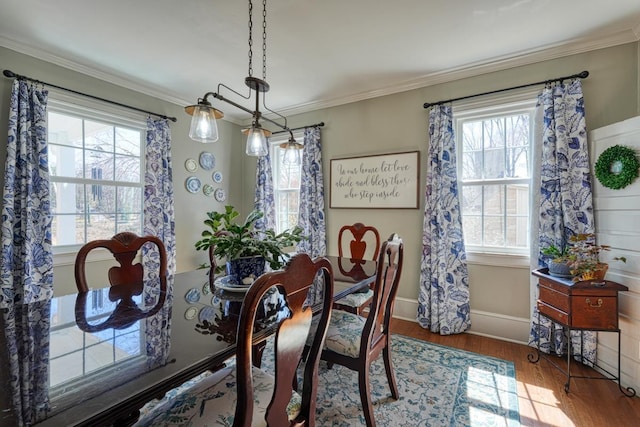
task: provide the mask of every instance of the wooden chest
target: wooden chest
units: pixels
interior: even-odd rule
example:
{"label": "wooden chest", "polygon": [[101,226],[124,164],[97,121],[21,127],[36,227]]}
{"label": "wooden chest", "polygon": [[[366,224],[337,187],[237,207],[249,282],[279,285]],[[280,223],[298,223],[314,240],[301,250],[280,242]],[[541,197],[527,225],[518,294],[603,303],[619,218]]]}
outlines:
{"label": "wooden chest", "polygon": [[548,275],[547,269],[539,269],[532,273],[539,278],[539,296],[537,302],[537,307],[540,313],[557,322],[574,329],[603,330],[618,330],[618,292],[629,290],[626,286],[605,279],[604,285],[595,286],[594,281],[586,281],[574,282],[570,280],[558,278]]}

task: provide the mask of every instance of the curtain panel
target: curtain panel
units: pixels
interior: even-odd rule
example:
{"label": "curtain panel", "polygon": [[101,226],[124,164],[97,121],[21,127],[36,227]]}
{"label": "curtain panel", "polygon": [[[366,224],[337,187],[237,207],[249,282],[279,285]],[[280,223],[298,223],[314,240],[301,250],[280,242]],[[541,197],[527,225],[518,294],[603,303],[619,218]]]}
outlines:
{"label": "curtain panel", "polygon": [[[566,85],[562,83],[546,87],[538,96],[537,115],[541,121],[541,143],[536,143],[535,148],[540,151],[534,155],[534,159],[539,158],[539,194],[535,195],[538,201],[536,206],[538,226],[532,238],[535,242],[531,248],[536,252],[531,254],[533,268],[546,267],[540,250],[551,245],[562,247],[568,242],[570,236],[581,233],[595,233],[592,196],[592,187],[585,116],[584,98],[580,79],[575,79]],[[539,325],[537,308],[534,303],[529,345],[535,346],[539,340],[541,350],[547,353],[554,352],[559,355],[567,353],[567,341],[561,326],[541,316]],[[597,336],[595,332],[583,331],[581,340],[579,331],[573,331],[572,336],[572,348],[576,359],[582,361],[582,354],[587,362],[596,360]]]}
{"label": "curtain panel", "polygon": [[49,370],[49,349],[50,303],[53,293],[53,257],[51,249],[51,235],[50,186],[49,182],[46,111],[48,92],[34,84],[17,79],[13,83],[10,104],[8,134],[2,206],[2,263],[0,267],[0,301],[5,345],[2,351],[6,351],[11,372],[2,374],[8,376],[8,390],[3,387],[11,396],[17,425],[31,425],[45,417],[49,408],[48,384]]}
{"label": "curtain panel", "polygon": [[[159,312],[145,320],[145,330],[147,362],[151,368],[164,364],[169,353],[169,339],[174,280],[176,264],[175,218],[174,209],[174,195],[172,175],[171,140],[171,132],[167,119],[157,119],[147,118],[145,159],[144,218],[144,234],[158,237],[165,245],[167,256],[167,292],[165,305]],[[154,245],[144,245],[143,254],[145,288],[144,301],[147,307],[154,306],[158,298],[160,284],[158,274],[160,263],[159,254]]]}
{"label": "curtain panel", "polygon": [[417,320],[423,328],[429,328],[432,332],[446,335],[465,332],[471,326],[470,315],[468,273],[462,227],[456,168],[456,151],[451,106],[439,105],[432,108],[429,115],[429,128],[428,167],[426,173],[426,186],[421,265]]}
{"label": "curtain panel", "polygon": [[305,128],[304,135],[304,146],[302,156],[302,166],[298,224],[303,230],[303,234],[308,238],[298,243],[298,250],[309,254],[312,258],[326,255],[326,230],[324,196],[324,182],[322,164],[321,135],[319,127]]}
{"label": "curtain panel", "polygon": [[254,201],[254,209],[261,211],[264,215],[263,218],[256,222],[256,229],[263,231],[269,229],[276,230],[276,221],[275,198],[270,152],[264,156],[258,157],[257,161],[255,194]]}

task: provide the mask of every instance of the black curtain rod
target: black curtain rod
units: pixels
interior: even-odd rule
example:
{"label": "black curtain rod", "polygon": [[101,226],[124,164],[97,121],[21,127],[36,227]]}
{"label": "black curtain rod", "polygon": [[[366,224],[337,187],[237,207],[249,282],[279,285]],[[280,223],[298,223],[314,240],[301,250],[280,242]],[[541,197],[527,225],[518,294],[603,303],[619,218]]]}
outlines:
{"label": "black curtain rod", "polygon": [[111,104],[145,113],[166,119],[176,122],[178,120],[174,117],[171,117],[161,114],[156,113],[110,100],[87,94],[77,91],[45,82],[22,75],[17,74],[9,70],[3,70],[3,75],[8,78],[14,78],[27,80],[36,83],[44,85],[69,92]]}
{"label": "black curtain rod", "polygon": [[553,83],[570,79],[579,78],[583,79],[589,77],[589,72],[585,70],[577,74],[533,83],[502,89],[481,93],[462,97],[445,100],[440,101],[431,103],[424,103],[423,107],[426,109],[432,106],[463,100],[480,96],[493,94],[511,90],[519,89],[534,86]]}
{"label": "black curtain rod", "polygon": [[[302,126],[290,129],[290,131],[294,131],[307,128],[316,127],[322,127],[326,124],[323,122],[319,122],[321,123],[318,123],[311,125]],[[281,131],[273,132],[272,135],[289,132],[289,130],[283,130]]]}

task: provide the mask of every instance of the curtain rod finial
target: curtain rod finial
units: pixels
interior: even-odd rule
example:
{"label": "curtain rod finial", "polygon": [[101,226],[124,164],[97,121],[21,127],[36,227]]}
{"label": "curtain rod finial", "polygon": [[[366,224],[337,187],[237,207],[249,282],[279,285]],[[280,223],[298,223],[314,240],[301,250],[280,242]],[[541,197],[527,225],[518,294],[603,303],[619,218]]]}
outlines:
{"label": "curtain rod finial", "polygon": [[13,78],[18,76],[13,72],[10,70],[6,69],[4,70],[3,71],[3,75],[8,78]]}

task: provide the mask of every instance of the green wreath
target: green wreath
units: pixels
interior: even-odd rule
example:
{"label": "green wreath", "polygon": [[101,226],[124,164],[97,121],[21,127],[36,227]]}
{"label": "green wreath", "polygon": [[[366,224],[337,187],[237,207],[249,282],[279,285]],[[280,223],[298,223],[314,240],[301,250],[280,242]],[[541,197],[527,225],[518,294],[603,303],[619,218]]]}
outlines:
{"label": "green wreath", "polygon": [[620,189],[625,187],[635,180],[638,176],[640,166],[640,162],[636,156],[635,152],[630,148],[618,145],[616,145],[607,149],[600,155],[595,164],[595,175],[603,186],[613,189]]}

